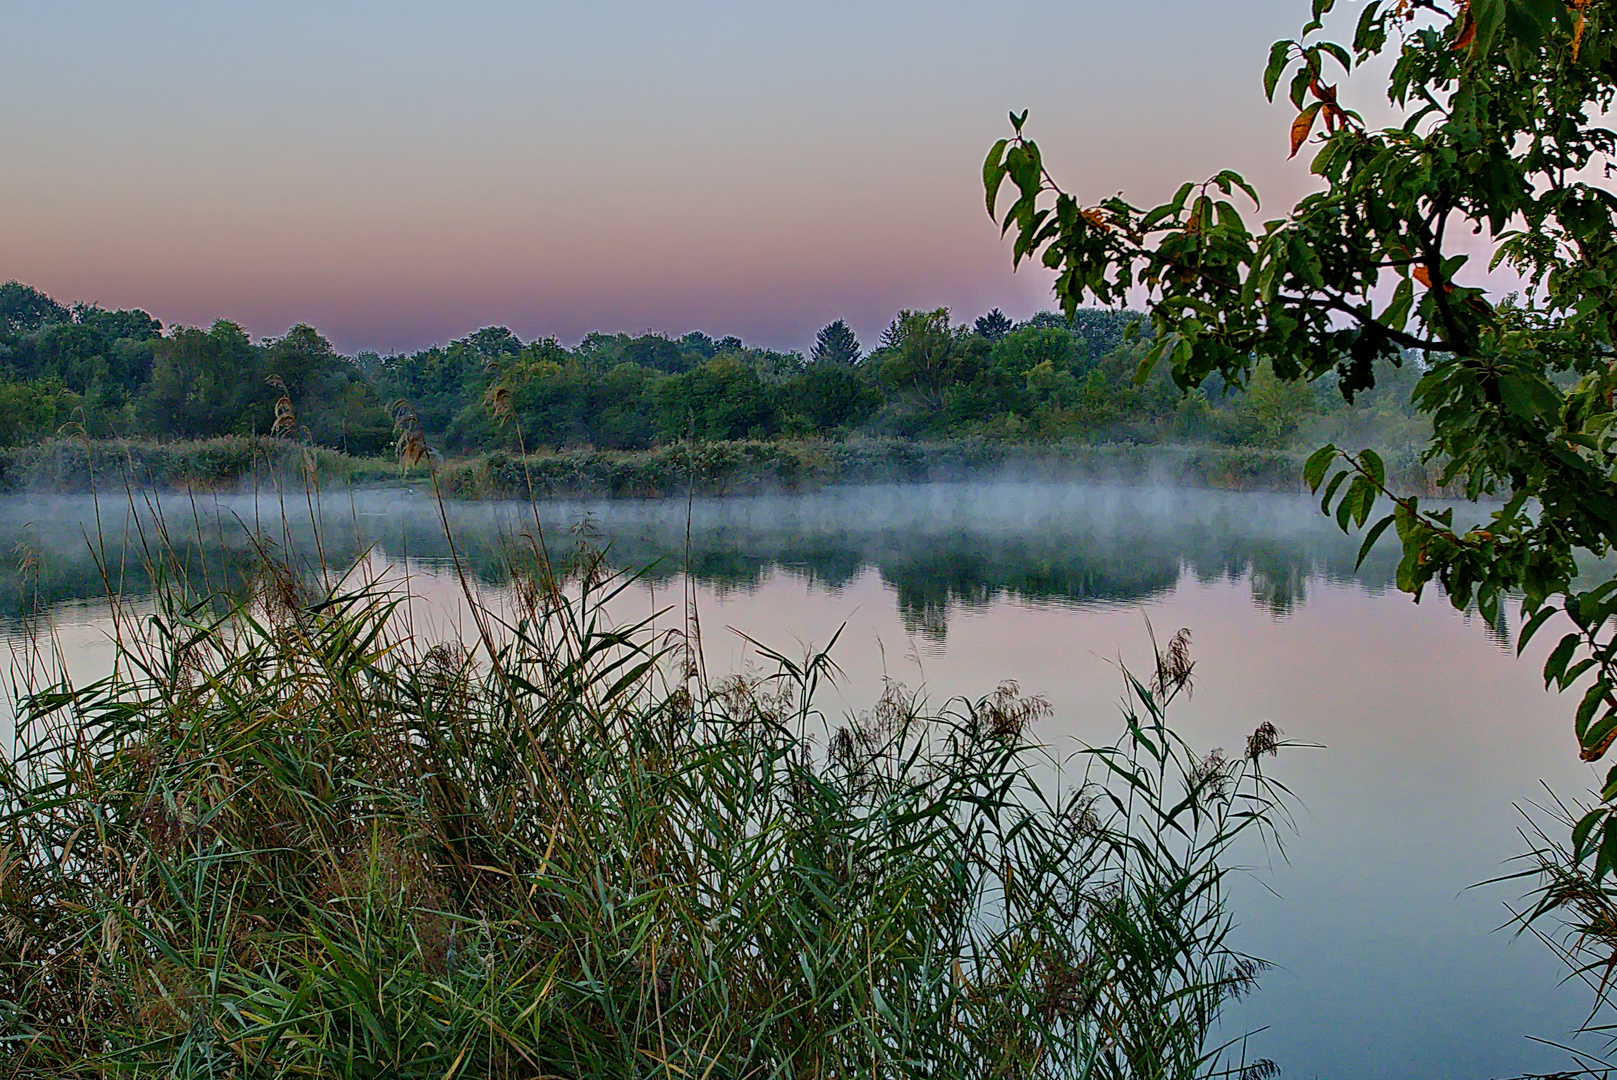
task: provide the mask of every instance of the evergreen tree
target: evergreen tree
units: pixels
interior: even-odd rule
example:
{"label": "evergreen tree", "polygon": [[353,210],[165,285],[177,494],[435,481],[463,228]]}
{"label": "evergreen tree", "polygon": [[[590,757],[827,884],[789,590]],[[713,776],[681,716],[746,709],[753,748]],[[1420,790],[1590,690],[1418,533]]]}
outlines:
{"label": "evergreen tree", "polygon": [[811,353],[813,363],[852,366],[860,359],[861,347],[853,332],[843,320],[839,319],[819,330]]}
{"label": "evergreen tree", "polygon": [[977,334],[991,342],[997,341],[1011,331],[1014,324],[1001,310],[996,307],[986,314],[976,319],[974,326]]}

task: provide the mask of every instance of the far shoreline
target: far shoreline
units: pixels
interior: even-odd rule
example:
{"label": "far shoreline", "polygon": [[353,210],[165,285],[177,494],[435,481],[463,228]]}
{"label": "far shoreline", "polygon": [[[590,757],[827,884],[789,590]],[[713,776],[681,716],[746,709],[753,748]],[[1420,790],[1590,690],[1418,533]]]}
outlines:
{"label": "far shoreline", "polygon": [[[521,455],[503,451],[446,457],[405,469],[392,459],[351,457],[338,450],[263,436],[228,436],[202,440],[166,442],[125,439],[58,439],[0,451],[0,494],[77,494],[141,489],[228,493],[296,489],[431,487],[454,500],[582,498],[649,499],[692,495],[793,494],[867,483],[917,484],[982,479],[1154,484],[1228,491],[1302,491],[1303,452],[1241,445],[1047,442],[1003,442],[971,439],[923,442],[895,439],[732,441],[666,445],[633,452],[580,448]],[[1391,483],[1418,494],[1438,494],[1437,477],[1412,450],[1387,455]]]}

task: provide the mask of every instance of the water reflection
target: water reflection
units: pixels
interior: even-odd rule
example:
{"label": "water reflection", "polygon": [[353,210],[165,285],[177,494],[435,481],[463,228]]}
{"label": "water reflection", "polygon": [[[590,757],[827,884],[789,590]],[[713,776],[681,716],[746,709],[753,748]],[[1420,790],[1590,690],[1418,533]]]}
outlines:
{"label": "water reflection", "polygon": [[[941,485],[922,488],[868,488],[793,498],[444,506],[463,568],[485,586],[504,583],[513,552],[539,541],[559,561],[581,541],[604,545],[619,566],[647,566],[654,589],[625,591],[621,616],[638,620],[664,608],[687,565],[699,589],[710,670],[741,671],[757,653],[732,627],[785,652],[840,635],[835,657],[845,676],[821,702],[829,715],[868,708],[889,677],[926,690],[934,701],[983,693],[1006,677],[1049,699],[1055,711],[1041,733],[1056,748],[1113,731],[1119,659],[1136,663],[1149,654],[1149,629],[1194,628],[1198,689],[1176,718],[1197,746],[1238,746],[1259,720],[1273,720],[1293,739],[1329,746],[1275,763],[1302,802],[1289,851],[1254,855],[1255,876],[1234,879],[1242,945],[1277,965],[1230,1018],[1230,1032],[1260,1029],[1252,1054],[1281,1060],[1288,1075],[1381,1080],[1417,1075],[1453,1080],[1564,1068],[1566,1056],[1528,1038],[1560,1040],[1583,1019],[1587,998],[1538,943],[1496,932],[1518,890],[1470,888],[1507,870],[1519,846],[1517,805],[1549,790],[1574,796],[1599,779],[1577,760],[1565,701],[1545,693],[1536,669],[1556,634],[1541,634],[1524,660],[1503,654],[1442,602],[1414,605],[1393,590],[1393,541],[1355,570],[1357,547],[1305,497],[1055,485]],[[0,579],[0,621],[51,608],[52,646],[89,678],[111,664],[104,601],[109,584],[137,602],[155,571],[204,591],[243,588],[264,552],[342,568],[370,550],[369,571],[408,566],[424,634],[469,632],[438,505],[417,493],[372,491],[321,500],[172,499],[133,512],[117,502],[65,499],[0,501],[0,542],[25,565]]]}
{"label": "water reflection", "polygon": [[[1390,543],[1356,569],[1357,542],[1335,528],[1306,497],[1088,485],[958,484],[920,487],[876,486],[792,497],[604,502],[437,504],[424,495],[401,491],[368,491],[308,501],[194,496],[129,500],[60,498],[0,500],[0,544],[16,555],[17,571],[0,579],[0,616],[13,619],[69,601],[148,593],[155,573],[205,593],[239,591],[266,553],[341,569],[373,549],[388,560],[434,566],[458,556],[467,572],[486,585],[506,581],[513,554],[540,544],[551,560],[566,560],[581,542],[603,546],[614,565],[645,571],[658,584],[687,569],[700,585],[717,592],[757,589],[775,571],[800,579],[812,588],[836,592],[871,568],[894,595],[907,630],[934,644],[944,642],[954,610],[978,610],[1006,598],[1033,605],[1083,606],[1143,602],[1168,594],[1187,570],[1202,582],[1246,580],[1256,605],[1281,618],[1305,602],[1310,578],[1350,579],[1373,591],[1391,586],[1396,562]],[[453,551],[439,513],[452,527]]]}

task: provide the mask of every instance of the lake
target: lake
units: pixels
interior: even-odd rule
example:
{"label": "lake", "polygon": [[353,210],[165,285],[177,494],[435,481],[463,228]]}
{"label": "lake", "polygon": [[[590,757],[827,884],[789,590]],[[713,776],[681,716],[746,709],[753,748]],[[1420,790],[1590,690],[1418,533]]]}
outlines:
{"label": "lake", "polygon": [[1118,727],[1119,663],[1148,667],[1152,641],[1189,627],[1196,661],[1194,696],[1175,709],[1174,725],[1199,748],[1238,747],[1259,722],[1271,721],[1299,743],[1270,767],[1299,797],[1284,851],[1255,851],[1233,895],[1242,946],[1275,966],[1227,1019],[1228,1032],[1253,1031],[1248,1055],[1274,1058],[1293,1077],[1500,1077],[1572,1067],[1568,1054],[1535,1040],[1566,1042],[1590,1002],[1540,942],[1505,929],[1521,883],[1471,887],[1510,871],[1528,801],[1583,796],[1598,776],[1578,759],[1569,716],[1576,701],[1545,693],[1539,669],[1553,626],[1517,659],[1509,625],[1490,626],[1432,596],[1418,606],[1394,589],[1390,541],[1355,570],[1356,547],[1306,497],[1095,485],[984,483],[837,489],[812,495],[658,501],[447,504],[452,554],[434,500],[402,490],[330,495],[320,500],[170,495],[149,500],[15,497],[0,501],[0,543],[22,566],[0,582],[0,629],[17,663],[33,633],[49,628],[73,672],[89,678],[110,662],[108,585],[137,609],[151,585],[139,555],[163,531],[192,582],[215,588],[239,583],[264,547],[299,560],[406,577],[419,629],[447,637],[468,628],[455,557],[475,590],[501,590],[501,551],[538,531],[556,556],[581,542],[605,548],[614,565],[648,569],[615,604],[619,618],[657,616],[659,628],[682,625],[681,599],[694,590],[709,675],[761,664],[751,638],[790,656],[832,640],[842,677],[821,702],[828,714],[870,707],[886,678],[923,688],[935,704],[955,695],[983,696],[1009,678],[1054,706],[1037,733],[1052,746],[1111,739]]}

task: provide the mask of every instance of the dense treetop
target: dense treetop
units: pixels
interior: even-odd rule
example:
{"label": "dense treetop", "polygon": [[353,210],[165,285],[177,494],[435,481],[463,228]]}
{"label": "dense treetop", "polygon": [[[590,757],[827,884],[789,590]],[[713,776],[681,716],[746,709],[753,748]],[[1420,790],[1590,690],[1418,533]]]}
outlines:
{"label": "dense treetop", "polygon": [[[393,445],[394,403],[407,402],[430,446],[446,452],[585,446],[629,451],[686,439],[880,436],[904,438],[1075,439],[1142,442],[1203,441],[1281,447],[1301,427],[1340,424],[1344,412],[1310,387],[1290,387],[1260,374],[1247,395],[1227,395],[1217,376],[1186,395],[1164,375],[1140,382],[1134,378],[1151,336],[1132,340],[1126,332],[1137,313],[1082,308],[1070,319],[1046,311],[1019,325],[997,310],[961,323],[946,309],[899,312],[868,354],[843,319],[824,326],[805,355],[754,347],[734,336],[592,333],[570,348],[551,337],[524,341],[506,327],[485,327],[447,344],[401,354],[343,356],[313,327],[299,324],[277,338],[254,340],[235,322],[165,328],[143,311],[110,311],[88,304],[64,305],[25,284],[0,284],[0,445],[16,445],[64,432],[171,439],[268,432],[371,456]],[[1391,391],[1380,398],[1380,430],[1403,435],[1409,408]]]}

